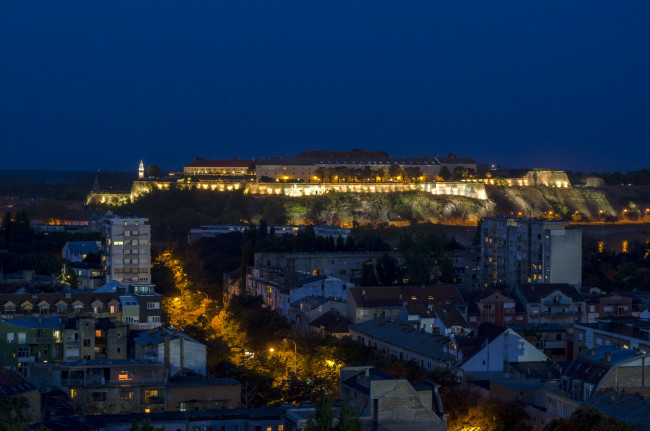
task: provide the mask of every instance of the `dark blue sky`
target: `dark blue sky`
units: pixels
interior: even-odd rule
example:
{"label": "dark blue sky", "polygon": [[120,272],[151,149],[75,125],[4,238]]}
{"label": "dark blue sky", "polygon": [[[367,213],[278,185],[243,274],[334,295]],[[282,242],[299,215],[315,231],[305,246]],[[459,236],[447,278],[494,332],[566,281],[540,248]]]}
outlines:
{"label": "dark blue sky", "polygon": [[12,0],[0,2],[0,168],[30,168],[135,170],[140,159],[174,170],[198,156],[213,158],[291,156],[305,149],[381,149],[396,157],[454,153],[476,157],[477,161],[509,166],[550,167],[581,170],[630,170],[650,166],[650,1],[438,1],[164,1],[46,1]]}

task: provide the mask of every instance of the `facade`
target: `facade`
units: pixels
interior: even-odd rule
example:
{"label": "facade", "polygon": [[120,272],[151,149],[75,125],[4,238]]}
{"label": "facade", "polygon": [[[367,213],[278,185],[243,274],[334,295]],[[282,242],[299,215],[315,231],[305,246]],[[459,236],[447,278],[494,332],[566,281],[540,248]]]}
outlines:
{"label": "facade", "polygon": [[[220,235],[238,232],[243,233],[250,229],[250,225],[201,225],[199,228],[191,229],[188,235],[188,243],[190,244],[202,238],[214,238]],[[352,230],[334,226],[309,226],[313,229],[316,236],[325,237],[331,236],[336,240],[339,236],[346,240]],[[300,225],[272,225],[267,227],[267,233],[272,233],[277,236],[286,235],[294,235],[301,231],[304,231],[308,226]]]}
{"label": "facade", "polygon": [[187,370],[202,376],[206,376],[206,347],[205,345],[178,331],[170,329],[164,329],[158,328],[153,330],[143,332],[134,338],[134,351],[136,360],[140,360],[154,362],[161,362],[165,364],[169,376],[172,377]]}
{"label": "facade", "polygon": [[492,290],[476,291],[472,291],[464,290],[463,295],[468,304],[467,318],[469,325],[473,328],[484,322],[495,324],[501,326],[516,324],[523,324],[527,322],[527,315],[521,304],[513,292]]}
{"label": "facade", "polygon": [[635,318],[602,318],[594,324],[576,324],[574,327],[574,339],[578,348],[595,349],[607,346],[613,346],[628,349],[636,349],[646,352],[650,352],[650,324],[647,320]]}
{"label": "facade", "polygon": [[438,391],[438,385],[429,381],[413,384],[404,379],[400,379],[380,371],[372,367],[342,367],[340,378],[340,396],[343,401],[352,405],[359,412],[360,418],[371,425],[371,429],[390,431],[433,430],[444,431],[447,427],[447,416],[444,412],[442,401]]}
{"label": "facade", "polygon": [[453,336],[447,352],[454,358],[454,365],[461,371],[464,378],[471,377],[476,380],[503,378],[510,370],[509,365],[517,363],[536,363],[549,361],[545,354],[512,329],[498,326],[488,323],[483,323],[475,329],[467,337]]}
{"label": "facade", "polygon": [[547,355],[552,362],[560,362],[573,361],[574,357],[574,348],[577,348],[566,329],[566,325],[558,324],[529,324],[525,325],[510,325],[509,327],[514,330]]}
{"label": "facade", "polygon": [[587,302],[586,306],[585,319],[585,323],[596,323],[600,318],[613,317],[618,317],[633,316],[633,297],[628,295],[610,294],[612,295],[588,295],[586,298]]}
{"label": "facade", "polygon": [[150,228],[147,218],[135,217],[122,217],[111,215],[102,217],[102,261],[107,282],[114,281],[125,284],[134,283],[151,283],[151,276],[150,272],[151,258],[150,248],[151,242]]}
{"label": "facade", "polygon": [[523,284],[516,287],[516,295],[521,302],[527,314],[528,323],[548,323],[571,324],[577,323],[584,320],[584,314],[586,307],[586,301],[579,291],[573,287],[567,284]]}
{"label": "facade", "polygon": [[484,286],[504,284],[512,287],[524,283],[567,283],[576,286],[581,285],[582,231],[578,229],[565,230],[566,223],[532,219],[523,219],[499,217],[491,217],[482,219],[481,230],[481,280]]}
{"label": "facade", "polygon": [[317,276],[328,276],[335,277],[344,281],[354,283],[361,279],[363,265],[370,260],[376,265],[378,259],[387,254],[401,263],[402,259],[399,253],[393,252],[302,252],[294,253],[260,252],[255,254],[255,267],[262,269],[272,269],[287,273],[297,272]]}
{"label": "facade", "polygon": [[78,288],[84,290],[93,290],[104,284],[104,279],[101,264],[79,262],[81,263],[71,263],[69,266],[70,271],[74,273],[78,281]]}
{"label": "facade", "polygon": [[254,164],[254,160],[215,160],[195,159],[194,161],[184,166],[183,173],[189,175],[193,175],[228,176],[237,176],[254,175],[254,172],[250,172],[250,167]]}

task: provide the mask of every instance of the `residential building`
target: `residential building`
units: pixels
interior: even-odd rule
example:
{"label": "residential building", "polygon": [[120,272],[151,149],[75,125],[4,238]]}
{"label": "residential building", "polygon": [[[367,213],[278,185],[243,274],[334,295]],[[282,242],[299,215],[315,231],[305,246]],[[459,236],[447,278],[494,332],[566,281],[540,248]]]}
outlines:
{"label": "residential building", "polygon": [[481,246],[468,246],[467,248],[448,251],[447,254],[453,265],[454,269],[454,283],[467,290],[474,290],[482,287],[481,278]]}
{"label": "residential building", "polygon": [[67,266],[71,272],[75,274],[78,282],[78,289],[85,290],[93,290],[103,285],[104,283],[104,278],[101,264],[93,263],[80,262],[78,263],[72,263]]}
{"label": "residential building", "polygon": [[509,325],[510,328],[514,330],[528,341],[546,354],[551,361],[556,362],[574,361],[574,348],[577,348],[565,325],[553,323],[545,323],[543,324],[535,324]]}
{"label": "residential building", "polygon": [[411,324],[414,328],[433,334],[439,334],[447,336],[454,334],[459,335],[465,333],[469,330],[469,326],[458,310],[453,304],[407,304],[403,306],[398,317],[399,322]]}
{"label": "residential building", "polygon": [[442,400],[438,392],[438,385],[429,381],[413,384],[404,379],[400,379],[380,371],[372,367],[342,367],[340,375],[340,396],[342,401],[350,404],[358,410],[361,419],[368,423],[371,429],[388,431],[435,430],[444,431],[447,427],[447,415],[444,411]]}
{"label": "residential building", "polygon": [[567,283],[576,286],[581,284],[582,231],[578,229],[565,229],[567,223],[553,221],[499,217],[483,218],[481,224],[481,280],[484,286],[504,284],[511,287],[522,283]]}
{"label": "residential building", "polygon": [[166,407],[166,388],[167,378],[164,364],[129,359],[119,360],[90,360],[45,364],[41,363],[32,365],[30,379],[40,389],[46,392],[57,389],[63,390],[83,414],[100,414],[111,413],[164,411]]}
{"label": "residential building", "polygon": [[0,367],[13,369],[25,377],[29,377],[29,365],[38,362],[51,362],[61,359],[63,336],[62,323],[59,318],[51,317],[31,317],[5,320],[0,320]]}
{"label": "residential building", "polygon": [[351,325],[351,321],[334,310],[330,310],[317,318],[309,322],[309,326],[311,335],[324,337],[333,336],[337,338],[341,338],[349,335],[349,326]]}
{"label": "residential building", "polygon": [[94,253],[99,255],[101,248],[101,241],[67,241],[62,250],[62,259],[71,263],[79,263],[84,261],[89,254]]}
{"label": "residential building", "polygon": [[189,411],[219,409],[233,409],[241,406],[241,383],[234,379],[230,378],[208,378],[204,376],[179,376],[170,378],[166,388],[166,411]]}
{"label": "residential building", "polygon": [[600,294],[598,295],[586,295],[586,306],[584,323],[596,323],[599,318],[612,317],[633,316],[634,298],[630,295],[612,294]]}
{"label": "residential building", "polygon": [[301,335],[305,336],[309,335],[312,331],[310,323],[327,313],[331,311],[336,315],[340,316],[344,319],[346,318],[347,308],[345,303],[342,298],[336,299],[310,295],[302,298],[291,304],[288,317]]}
{"label": "residential building", "polygon": [[401,264],[402,260],[400,253],[394,252],[307,252],[289,253],[261,252],[255,254],[254,267],[261,269],[271,269],[280,271],[284,273],[292,273],[297,272],[317,276],[331,276],[354,284],[361,280],[363,267],[368,261],[372,261],[376,268],[378,259],[387,254]]}
{"label": "residential building", "polygon": [[187,370],[202,376],[206,376],[206,346],[183,333],[176,330],[158,328],[147,331],[143,331],[133,338],[134,344],[134,355],[136,360],[164,363],[167,368],[168,376],[172,377]]}
{"label": "residential building", "polygon": [[527,314],[514,292],[491,290],[476,291],[468,290],[464,290],[462,294],[468,305],[467,317],[469,325],[473,328],[484,322],[495,324],[499,326],[504,326],[512,324],[523,324],[527,322]]}
{"label": "residential building", "polygon": [[379,317],[383,317],[397,319],[403,305],[410,304],[443,304],[448,303],[456,307],[463,318],[467,312],[465,302],[457,286],[440,284],[432,286],[394,286],[372,287],[356,287],[348,289],[346,302],[348,307],[347,317],[355,323]]}
{"label": "residential building", "polygon": [[248,291],[262,297],[265,306],[273,310],[277,310],[282,316],[290,317],[290,311],[291,305],[305,297],[312,296],[331,299],[335,301],[343,301],[346,297],[346,291],[353,285],[337,278],[321,275],[314,276],[297,273],[285,273],[280,271],[261,269],[254,266],[247,275],[246,282]]}
{"label": "residential building", "polygon": [[422,369],[431,370],[437,367],[451,367],[454,358],[446,352],[446,347],[449,342],[449,338],[441,335],[428,333],[421,329],[416,329],[412,325],[401,323],[388,319],[378,318],[357,323],[349,326],[349,336],[356,341],[379,352],[384,356],[413,362]]}
{"label": "residential building", "polygon": [[617,348],[611,345],[596,349],[592,349],[579,356],[569,367],[563,375],[557,389],[546,391],[547,411],[552,418],[561,419],[566,419],[578,408],[593,398],[604,393],[611,392],[619,393],[623,391],[630,393],[638,392],[645,395],[650,395],[650,382],[647,377],[650,372],[650,356],[637,350]]}
{"label": "residential building", "polygon": [[466,336],[452,336],[446,353],[452,356],[454,365],[458,368],[464,379],[470,377],[476,380],[485,380],[505,377],[510,370],[509,364],[529,362],[544,362],[549,361],[545,354],[512,329],[499,326],[489,323],[483,323]]}
{"label": "residential building", "polygon": [[594,407],[605,415],[616,418],[635,425],[637,431],[650,431],[650,407],[649,398],[638,393],[633,394],[629,393],[604,393],[585,402],[585,404]]}
{"label": "residential building", "polygon": [[36,387],[26,380],[19,374],[11,370],[0,368],[0,399],[3,403],[5,399],[19,398],[23,398],[28,402],[21,413],[26,421],[27,425],[34,425],[41,422],[41,393]]}
{"label": "residential building", "polygon": [[527,319],[528,323],[549,323],[572,324],[583,321],[586,308],[586,301],[580,292],[575,288],[568,284],[523,284],[516,287],[515,292],[518,298],[521,302],[527,314]]}
{"label": "residential building", "polygon": [[123,284],[136,283],[151,284],[151,276],[150,272],[151,258],[150,248],[151,242],[150,228],[147,218],[137,217],[121,217],[113,215],[107,215],[102,218],[102,261],[107,282],[116,281]]}
{"label": "residential building", "polygon": [[619,348],[632,349],[636,349],[646,352],[650,352],[650,321],[640,318],[623,317],[619,318],[606,318],[600,319],[594,324],[576,324],[574,327],[574,339],[578,348],[595,349],[606,346],[614,346]]}

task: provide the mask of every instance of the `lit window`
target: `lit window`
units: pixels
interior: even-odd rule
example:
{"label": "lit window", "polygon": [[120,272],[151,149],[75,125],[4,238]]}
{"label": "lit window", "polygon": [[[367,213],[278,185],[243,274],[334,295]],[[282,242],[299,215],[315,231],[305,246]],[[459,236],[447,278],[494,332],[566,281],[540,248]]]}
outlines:
{"label": "lit window", "polygon": [[73,399],[77,396],[77,390],[75,389],[70,389],[70,398]]}
{"label": "lit window", "polygon": [[128,373],[129,372],[123,371],[118,374],[118,380],[122,381],[129,380],[129,376]]}

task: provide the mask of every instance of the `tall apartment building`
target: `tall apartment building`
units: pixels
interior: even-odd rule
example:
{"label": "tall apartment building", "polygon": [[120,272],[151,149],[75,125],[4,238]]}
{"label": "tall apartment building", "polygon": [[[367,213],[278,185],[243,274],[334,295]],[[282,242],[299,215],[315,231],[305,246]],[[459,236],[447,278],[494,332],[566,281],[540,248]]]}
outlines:
{"label": "tall apartment building", "polygon": [[150,245],[151,238],[150,229],[147,218],[135,217],[123,217],[108,215],[102,218],[102,262],[106,276],[106,281],[116,281],[123,284],[137,283],[142,284],[151,282],[150,266],[151,262]]}
{"label": "tall apartment building", "polygon": [[575,286],[581,284],[582,240],[582,231],[578,229],[565,229],[567,223],[552,221],[498,217],[483,218],[481,226],[481,260],[482,282],[485,287],[494,284],[506,284],[510,286],[526,283],[567,283]]}

